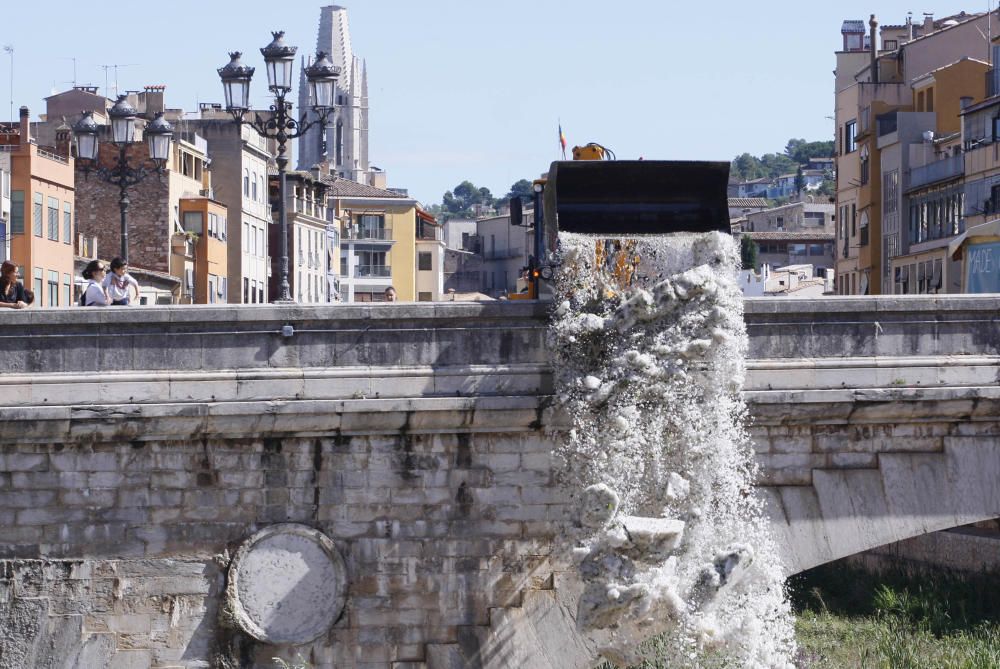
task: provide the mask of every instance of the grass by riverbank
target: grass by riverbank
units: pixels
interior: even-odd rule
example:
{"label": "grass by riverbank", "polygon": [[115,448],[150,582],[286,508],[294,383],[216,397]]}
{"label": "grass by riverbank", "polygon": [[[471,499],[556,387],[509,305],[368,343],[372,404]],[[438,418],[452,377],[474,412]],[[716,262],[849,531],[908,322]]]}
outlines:
{"label": "grass by riverbank", "polygon": [[820,567],[790,580],[791,597],[798,616],[796,627],[800,650],[797,665],[804,669],[1000,669],[1000,576],[987,574],[965,575],[934,571],[910,574],[897,570],[874,576],[860,570],[838,565]]}

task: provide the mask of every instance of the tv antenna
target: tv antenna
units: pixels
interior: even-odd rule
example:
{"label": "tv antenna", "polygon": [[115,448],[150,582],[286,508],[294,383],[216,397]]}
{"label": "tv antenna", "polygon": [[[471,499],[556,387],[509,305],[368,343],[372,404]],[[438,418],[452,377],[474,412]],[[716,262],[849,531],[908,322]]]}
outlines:
{"label": "tv antenna", "polygon": [[99,66],[105,71],[105,86],[104,90],[106,97],[108,92],[108,83],[109,71],[113,69],[114,71],[115,97],[117,97],[119,92],[118,77],[118,69],[138,65],[136,64],[107,64]]}
{"label": "tv antenna", "polygon": [[13,101],[14,93],[13,85],[14,77],[14,47],[8,44],[3,46],[4,52],[8,54],[10,58],[10,119],[12,123],[15,119],[13,112],[14,112],[14,99]]}
{"label": "tv antenna", "polygon": [[61,60],[71,60],[73,64],[73,73],[72,82],[61,82],[64,83],[71,83],[74,88],[77,86],[77,61],[76,57],[62,57]]}

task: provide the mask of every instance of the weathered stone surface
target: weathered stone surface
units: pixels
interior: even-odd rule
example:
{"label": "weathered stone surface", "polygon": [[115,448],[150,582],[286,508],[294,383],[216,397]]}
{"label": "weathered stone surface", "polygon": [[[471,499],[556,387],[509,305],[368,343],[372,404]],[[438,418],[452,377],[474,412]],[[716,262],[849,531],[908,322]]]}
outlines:
{"label": "weathered stone surface", "polygon": [[347,588],[346,568],[338,550],[329,538],[312,528],[295,524],[278,524],[265,528],[245,541],[236,552],[228,572],[227,605],[235,623],[246,633],[259,640],[275,645],[299,645],[310,642],[327,632],[340,615],[346,598]]}

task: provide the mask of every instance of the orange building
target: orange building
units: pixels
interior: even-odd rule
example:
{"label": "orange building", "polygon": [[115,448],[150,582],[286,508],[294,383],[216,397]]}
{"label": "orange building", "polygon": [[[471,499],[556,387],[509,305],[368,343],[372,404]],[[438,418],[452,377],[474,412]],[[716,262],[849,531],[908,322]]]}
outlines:
{"label": "orange building", "polygon": [[70,306],[73,302],[74,242],[73,210],[74,204],[74,159],[39,149],[30,136],[29,109],[21,106],[19,124],[5,124],[0,132],[0,149],[9,153],[11,168],[10,257],[21,269],[21,278],[27,288],[35,292],[35,306]]}
{"label": "orange building", "polygon": [[205,196],[179,199],[179,214],[184,234],[174,234],[171,245],[171,274],[182,277],[185,283],[184,294],[193,295],[195,304],[227,303],[229,295],[228,283],[227,206]]}

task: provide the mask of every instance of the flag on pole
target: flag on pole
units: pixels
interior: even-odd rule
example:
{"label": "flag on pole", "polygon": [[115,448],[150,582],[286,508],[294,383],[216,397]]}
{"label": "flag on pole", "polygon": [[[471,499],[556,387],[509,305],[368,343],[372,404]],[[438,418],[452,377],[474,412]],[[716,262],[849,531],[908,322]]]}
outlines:
{"label": "flag on pole", "polygon": [[558,127],[559,133],[559,141],[561,149],[563,159],[566,160],[566,151],[567,141],[565,136],[561,127],[561,120]]}

